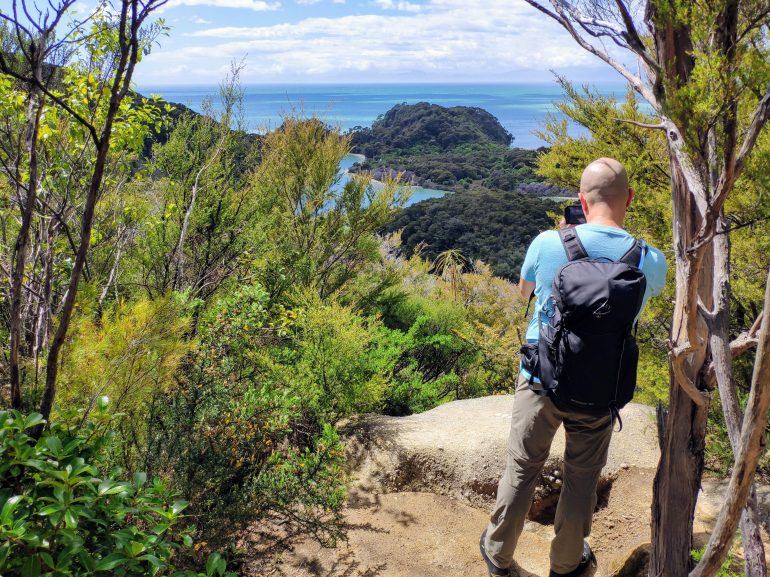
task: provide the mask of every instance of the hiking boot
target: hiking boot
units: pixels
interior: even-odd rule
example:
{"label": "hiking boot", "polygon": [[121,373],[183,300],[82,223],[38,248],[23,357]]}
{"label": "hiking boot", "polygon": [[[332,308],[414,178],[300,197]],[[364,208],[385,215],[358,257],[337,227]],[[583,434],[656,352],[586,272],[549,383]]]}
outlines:
{"label": "hiking boot", "polygon": [[558,573],[552,570],[551,570],[548,577],[578,577],[584,574],[591,564],[595,562],[595,557],[588,543],[584,541],[583,554],[580,563],[577,568],[568,573]]}
{"label": "hiking boot", "polygon": [[486,528],[482,533],[479,541],[480,553],[487,566],[488,573],[490,577],[516,577],[515,573],[512,573],[510,568],[501,568],[496,566],[487,555],[484,545],[486,534]]}

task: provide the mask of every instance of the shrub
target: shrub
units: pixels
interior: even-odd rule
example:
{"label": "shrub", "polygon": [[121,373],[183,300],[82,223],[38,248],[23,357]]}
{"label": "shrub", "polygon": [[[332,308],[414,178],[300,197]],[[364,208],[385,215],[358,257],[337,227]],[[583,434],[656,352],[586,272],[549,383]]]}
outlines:
{"label": "shrub", "polygon": [[183,526],[186,503],[178,500],[158,481],[150,483],[144,473],[136,473],[131,481],[121,480],[118,469],[102,474],[104,450],[110,436],[98,433],[110,421],[106,413],[106,403],[101,400],[97,417],[102,423],[86,422],[82,426],[70,427],[54,424],[37,439],[30,432],[44,423],[40,414],[24,415],[16,411],[0,411],[0,568],[0,573],[9,577],[46,575],[67,576],[108,575],[134,576],[159,575],[192,576],[197,575],[222,576],[226,574],[224,560],[217,556],[211,556],[205,574],[176,570],[174,563],[180,553],[192,546],[191,535]]}
{"label": "shrub", "polygon": [[[155,404],[150,452],[152,469],[168,479],[189,503],[199,532],[207,542],[224,543],[239,529],[254,521],[279,523],[288,534],[311,533],[325,544],[331,544],[340,536],[340,511],[345,495],[342,453],[336,431],[316,411],[316,394],[294,384],[294,362],[305,362],[301,349],[291,338],[305,322],[298,320],[299,313],[279,305],[269,306],[269,296],[260,285],[245,286],[222,299],[201,316],[197,348],[184,360],[176,385]],[[320,337],[319,347],[336,348]]]}
{"label": "shrub", "polygon": [[114,414],[112,422],[118,436],[111,446],[115,462],[130,471],[145,466],[140,461],[146,448],[146,418],[148,407],[157,396],[172,385],[181,360],[190,346],[188,339],[190,302],[178,293],[150,300],[142,298],[126,302],[117,302],[108,307],[99,318],[89,312],[74,319],[62,366],[57,405],[66,411],[68,407],[92,407],[101,396],[108,396]]}

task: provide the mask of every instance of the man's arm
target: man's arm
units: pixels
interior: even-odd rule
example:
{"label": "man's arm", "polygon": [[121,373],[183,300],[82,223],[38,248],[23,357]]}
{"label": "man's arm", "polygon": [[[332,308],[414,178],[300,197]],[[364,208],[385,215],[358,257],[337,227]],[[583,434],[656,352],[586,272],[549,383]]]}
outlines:
{"label": "man's arm", "polygon": [[526,280],[522,277],[520,280],[518,287],[521,295],[525,301],[528,301],[534,290],[536,285],[535,282],[530,281]]}
{"label": "man's arm", "polygon": [[519,292],[522,297],[525,301],[529,300],[536,286],[536,275],[538,260],[540,243],[542,234],[534,239],[528,248],[520,271]]}

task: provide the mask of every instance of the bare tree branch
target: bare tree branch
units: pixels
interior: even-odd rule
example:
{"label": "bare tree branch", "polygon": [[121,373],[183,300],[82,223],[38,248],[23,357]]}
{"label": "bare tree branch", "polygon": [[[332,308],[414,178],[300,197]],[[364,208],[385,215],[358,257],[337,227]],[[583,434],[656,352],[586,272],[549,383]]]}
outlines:
{"label": "bare tree branch", "polygon": [[[556,21],[565,29],[582,48],[598,57],[620,73],[629,83],[656,111],[660,111],[660,104],[650,89],[639,76],[634,74],[618,61],[610,56],[606,51],[595,46],[586,40],[574,26],[571,19],[572,15],[567,13],[567,4],[559,0],[551,0],[554,11],[550,10],[535,0],[524,0],[529,4]],[[591,25],[590,23],[582,23],[578,21],[578,25],[584,28]],[[597,20],[593,25],[599,25]]]}
{"label": "bare tree branch", "polygon": [[662,123],[653,124],[649,123],[645,123],[629,119],[615,118],[614,120],[617,122],[629,124],[642,128],[648,129],[659,130],[667,130],[667,126]]}

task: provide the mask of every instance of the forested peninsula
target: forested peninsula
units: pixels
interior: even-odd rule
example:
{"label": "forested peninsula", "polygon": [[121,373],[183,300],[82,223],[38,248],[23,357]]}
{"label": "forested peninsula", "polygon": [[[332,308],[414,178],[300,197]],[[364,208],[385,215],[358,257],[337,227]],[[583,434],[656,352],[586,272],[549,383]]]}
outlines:
{"label": "forested peninsula", "polygon": [[479,190],[517,191],[524,184],[527,196],[559,196],[571,193],[548,184],[535,172],[537,155],[543,151],[511,147],[513,137],[492,114],[480,108],[462,106],[448,107],[422,102],[413,105],[403,104],[397,105],[378,118],[371,127],[356,127],[351,132],[352,151],[366,156],[366,160],[358,166],[360,171],[405,173],[412,184],[451,191]]}

